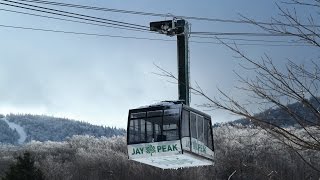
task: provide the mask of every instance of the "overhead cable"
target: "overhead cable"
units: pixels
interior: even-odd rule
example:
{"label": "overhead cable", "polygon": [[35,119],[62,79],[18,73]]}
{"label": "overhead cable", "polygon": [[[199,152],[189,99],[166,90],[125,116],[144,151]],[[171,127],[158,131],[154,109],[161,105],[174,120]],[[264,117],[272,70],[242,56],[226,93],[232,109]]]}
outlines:
{"label": "overhead cable", "polygon": [[[172,42],[176,42],[176,40],[165,39],[153,38],[140,37],[128,36],[115,35],[101,34],[94,33],[78,32],[69,31],[59,30],[46,29],[40,28],[28,27],[20,26],[16,26],[0,24],[0,27],[10,28],[28,30],[37,31],[50,32],[59,33],[70,34],[81,35],[92,36],[105,37],[116,38],[129,39],[142,40],[161,41]],[[204,44],[202,43],[209,44],[214,44],[218,45],[225,44],[229,44],[252,46],[298,46],[312,46],[307,44],[303,45],[281,44],[257,44],[237,43],[227,43],[223,42],[203,41],[190,41],[188,42],[195,43],[199,43]]]}
{"label": "overhead cable", "polygon": [[[87,20],[100,21],[104,21],[109,22],[109,24],[117,25],[126,27],[137,28],[147,30],[149,29],[149,27],[141,25],[130,23],[112,20],[104,18],[96,17],[82,14],[65,11],[55,9],[44,7],[32,5],[31,4],[21,3],[9,0],[0,0],[3,1],[8,2],[13,4],[4,3],[0,3],[1,4],[5,5],[10,6],[27,9],[41,12],[50,13],[58,15],[62,15],[61,13],[68,15],[69,17],[71,16],[74,18],[78,17],[76,16],[84,17],[86,21]],[[12,5],[14,4],[18,4],[21,6],[16,5]],[[39,8],[37,9],[33,9],[35,8]],[[31,7],[32,7],[34,8],[30,8]],[[54,12],[49,12],[52,11]]]}
{"label": "overhead cable", "polygon": [[103,27],[119,29],[134,31],[145,32],[156,33],[152,31],[139,30],[139,29],[132,28],[128,28],[116,26],[101,24],[94,23],[82,21],[75,20],[62,18],[50,16],[42,15],[38,14],[30,13],[19,11],[12,10],[6,9],[4,9],[0,8],[0,11],[4,11],[14,13],[27,15],[39,17],[44,18],[59,20],[64,21],[79,23],[83,24],[99,26]]}
{"label": "overhead cable", "polygon": [[258,21],[244,20],[240,20],[222,19],[218,18],[198,17],[192,16],[174,15],[169,13],[165,14],[161,13],[153,13],[149,12],[135,11],[119,9],[108,8],[92,6],[82,5],[78,4],[64,3],[52,1],[42,0],[18,0],[21,1],[28,2],[58,6],[68,7],[75,8],[91,10],[102,11],[131,14],[136,15],[150,16],[163,17],[168,17],[185,19],[194,20],[206,21],[217,22],[229,23],[246,24],[270,25],[273,26],[277,25],[284,26],[297,26],[316,27],[320,27],[320,25],[311,25],[305,24],[301,25],[295,24],[290,24],[274,22],[269,23],[265,22]]}
{"label": "overhead cable", "polygon": [[280,46],[286,47],[284,46],[291,47],[300,47],[307,46],[311,46],[313,45],[305,44],[272,44],[256,43],[244,43],[228,42],[220,42],[204,41],[197,41],[191,40],[193,41],[188,41],[190,42],[204,44],[219,44],[234,45],[251,46],[269,46],[282,47]]}
{"label": "overhead cable", "polygon": [[[157,32],[149,31],[143,31],[135,29],[121,27],[108,25],[94,23],[82,21],[67,19],[49,16],[42,15],[24,12],[18,11],[13,10],[3,9],[0,8],[0,11],[3,11],[15,13],[27,15],[39,17],[53,19],[71,22],[74,22],[84,24],[92,25],[110,28],[120,29],[133,31],[146,32],[155,33]],[[191,38],[208,39],[219,39],[224,40],[241,41],[256,42],[275,43],[279,43],[277,42],[284,43],[292,43],[296,44],[303,43],[305,42],[286,41],[276,40],[272,40],[254,39],[250,39],[236,38],[216,37],[206,36],[202,36],[192,35]]]}
{"label": "overhead cable", "polygon": [[117,38],[130,39],[145,40],[149,40],[166,41],[176,41],[174,40],[170,40],[155,38],[136,37],[130,36],[112,35],[104,34],[91,33],[81,32],[68,31],[60,30],[45,29],[41,28],[26,27],[22,26],[16,26],[0,24],[0,27],[11,28],[17,29],[30,30],[36,31],[51,32],[58,33],[71,34],[80,35],[95,36],[106,37]]}
{"label": "overhead cable", "polygon": [[[190,34],[193,34],[205,36],[218,36],[216,35],[225,36],[223,35],[230,36],[265,36],[269,37],[274,36],[292,36],[295,34],[287,33],[263,33],[245,32],[190,32]],[[302,35],[309,36],[318,36],[318,34],[304,34]],[[297,35],[299,35],[298,33]]]}
{"label": "overhead cable", "polygon": [[189,37],[191,37],[191,38],[208,39],[217,39],[224,40],[241,41],[257,42],[274,43],[279,43],[277,42],[284,43],[295,43],[299,44],[300,43],[305,43],[303,42],[292,41],[278,40],[273,40],[257,39],[252,39],[236,38],[229,38],[223,37],[211,36],[207,37],[209,36],[199,36],[193,35]]}

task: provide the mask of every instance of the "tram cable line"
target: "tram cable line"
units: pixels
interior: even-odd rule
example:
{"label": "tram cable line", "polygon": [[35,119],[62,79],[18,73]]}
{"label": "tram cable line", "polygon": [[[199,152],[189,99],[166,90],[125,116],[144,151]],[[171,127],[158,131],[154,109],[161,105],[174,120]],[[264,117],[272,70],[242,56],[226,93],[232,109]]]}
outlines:
{"label": "tram cable line", "polygon": [[[202,21],[213,22],[227,23],[244,24],[252,24],[252,21],[248,20],[239,20],[225,19],[217,18],[201,17],[193,16],[175,15],[168,13],[167,14],[161,13],[157,13],[138,11],[127,10],[110,8],[101,7],[84,5],[69,3],[64,3],[52,1],[42,0],[17,0],[19,1],[35,3],[42,4],[51,5],[55,6],[68,7],[82,9],[92,10],[109,12],[120,13],[136,15],[149,16],[162,17],[167,18],[169,17],[174,18],[185,19]],[[270,23],[258,21],[253,22],[259,25],[268,25],[273,26],[277,25],[288,26],[294,27],[292,26],[297,26],[299,25],[280,23],[276,23],[274,22]],[[312,27],[320,27],[320,25],[309,25],[306,24],[301,26]]]}
{"label": "tram cable line", "polygon": [[60,10],[51,8],[44,7],[42,6],[38,6],[25,3],[20,3],[15,1],[7,0],[2,0],[0,1],[4,1],[25,6],[27,6],[35,8],[43,9],[57,12],[62,13],[70,14],[80,16],[89,18],[102,20],[107,21],[109,21],[115,23],[120,23],[128,25],[135,26],[142,28],[148,28],[147,26],[141,25],[130,23],[118,21],[108,19],[97,17],[76,13],[65,11]]}
{"label": "tram cable line", "polygon": [[116,35],[100,34],[94,33],[78,32],[70,31],[56,30],[40,28],[27,27],[21,26],[16,26],[0,24],[0,27],[9,28],[20,29],[24,30],[41,31],[46,32],[61,33],[68,34],[83,35],[90,36],[107,37],[114,38],[131,39],[142,40],[159,41],[175,41],[173,40],[169,40],[157,38],[148,38],[142,37],[126,36]]}
{"label": "tram cable line", "polygon": [[[38,14],[30,13],[19,11],[4,9],[0,8],[0,11],[12,12],[13,13],[22,14],[27,15],[40,17],[45,18],[58,20],[72,22],[84,24],[99,26],[104,27],[119,29],[135,31],[143,32],[154,33],[154,32],[147,30],[149,31],[144,30],[128,28],[115,26],[109,25],[100,24],[82,21],[73,20],[69,19],[61,18],[50,16],[42,15]],[[247,39],[231,38],[227,38],[219,37],[219,39],[223,39],[235,41],[246,41],[263,42],[270,43],[270,42],[293,43],[301,44],[304,42],[300,42],[280,41],[272,40],[252,39]],[[208,38],[212,39],[216,39],[216,37],[214,37],[211,35],[205,35],[201,36],[201,34],[199,35],[192,35],[189,37],[193,38],[208,39]],[[215,36],[224,35],[229,35],[227,34],[217,33],[216,31]],[[191,34],[198,34],[195,32],[191,32]],[[245,34],[240,34],[243,35]],[[1,5],[1,1],[0,3]]]}
{"label": "tram cable line", "polygon": [[[189,33],[192,35],[193,34],[205,36],[215,36],[219,35],[224,36],[224,35],[229,36],[257,36],[262,37],[260,36],[269,37],[275,36],[273,37],[289,36],[293,36],[292,34],[288,33],[264,33],[246,32],[193,32]],[[306,36],[319,36],[320,34],[303,34]]]}
{"label": "tram cable line", "polygon": [[[11,4],[3,3],[0,2],[0,4],[6,5],[29,10],[34,11],[46,13],[56,15],[79,19],[89,21],[96,22],[96,23],[92,23],[88,22],[72,20],[66,19],[34,14],[23,12],[14,11],[2,9],[2,10],[7,11],[23,14],[36,16],[45,18],[49,18],[59,20],[74,22],[99,26],[103,26],[107,27],[123,29],[143,32],[154,33],[146,29],[136,28],[138,27],[127,26],[127,24],[133,24],[124,22],[101,18],[97,17],[90,16],[64,11],[43,7],[31,5],[29,6],[33,7],[42,8],[64,13],[64,14],[53,12],[42,10],[32,8],[23,6],[19,6]],[[265,33],[255,33],[251,32],[245,33],[232,32],[234,33],[218,32],[190,32],[190,33],[193,37],[197,37],[199,38],[202,36],[210,38],[212,38],[212,36],[248,36],[246,37],[253,36],[262,36],[260,37],[267,36],[265,37],[273,36],[277,37],[278,36],[292,36],[292,34],[283,34],[277,33],[279,34]],[[238,45],[243,45],[276,46],[292,46],[294,45],[278,44],[280,45],[266,44],[252,44],[238,43]],[[220,43],[208,41],[203,42],[199,41],[191,41],[195,43],[196,43],[219,44],[221,44]],[[113,22],[120,22],[118,23],[112,23],[98,20],[94,20],[94,18],[107,20]],[[76,16],[73,16],[73,14],[80,15],[87,17],[90,17],[90,19]],[[113,25],[112,26],[108,26],[97,24],[98,23]],[[15,2],[8,0],[3,0],[1,1],[11,2],[15,3]],[[247,40],[250,41],[259,41],[257,40]],[[137,25],[140,26],[145,27],[147,26]],[[26,3],[18,3],[20,4],[24,4]],[[120,23],[124,23],[126,25],[124,25]],[[260,41],[265,43],[263,40]],[[236,40],[238,39],[234,39],[234,41]],[[194,33],[196,36],[193,35]],[[67,15],[70,14],[72,15]],[[311,33],[310,36],[312,35]]]}
{"label": "tram cable line", "polygon": [[[296,41],[292,41],[278,40],[272,40],[256,39],[251,39],[237,38],[233,38],[219,37],[220,40],[224,40],[241,41],[257,42],[274,43],[292,43],[301,44],[305,42]],[[217,39],[217,37],[213,36],[202,36],[192,35],[189,37],[193,38],[206,39]]]}
{"label": "tram cable line", "polygon": [[[274,47],[305,47],[307,46],[310,47],[314,46],[310,44],[311,45],[304,43],[306,44],[271,44],[255,43],[243,43],[229,42],[220,43],[222,42],[203,41],[200,41],[190,40],[189,42],[201,44],[221,44],[232,45],[249,46],[257,46]],[[220,39],[219,37],[218,39]]]}
{"label": "tram cable line", "polygon": [[[138,37],[132,36],[112,35],[106,34],[91,33],[83,32],[68,31],[39,28],[20,26],[14,26],[10,25],[0,24],[0,27],[7,28],[19,29],[24,30],[40,31],[45,32],[59,33],[68,34],[80,35],[91,36],[103,37],[116,38],[129,39],[142,40],[159,41],[170,42],[174,42],[175,40],[166,39],[158,38]],[[202,44],[207,44],[224,45],[222,44],[232,45],[237,44],[235,45],[250,46],[295,46],[300,47],[309,46],[313,46],[311,45],[305,44],[301,45],[285,44],[271,44],[245,43],[225,42],[225,43],[209,41],[198,41],[190,40],[189,42],[193,43]]]}
{"label": "tram cable line", "polygon": [[[143,31],[135,29],[120,27],[109,25],[100,24],[88,22],[61,18],[37,14],[18,11],[0,8],[0,11],[12,12],[13,13],[21,14],[39,17],[64,21],[84,24],[110,28],[120,29],[132,31],[145,32],[153,33],[154,35],[154,32],[150,31]],[[209,37],[203,36],[201,36],[193,35],[189,37],[193,39],[195,38],[204,39],[211,39],[230,40],[234,42],[226,42],[226,44],[231,44],[235,42],[236,41],[245,41],[254,42],[273,43],[278,43],[276,42],[285,43],[290,43],[298,45],[299,44],[306,44],[302,42],[282,41],[270,40],[254,39],[232,38],[218,37],[220,38],[215,37],[207,36]],[[291,45],[284,44],[279,44],[281,45],[275,44],[248,44],[242,43],[238,44],[237,42],[238,45],[253,45],[264,46],[262,45],[271,46],[291,46]],[[195,40],[189,42],[198,43],[216,44],[220,44],[222,43],[217,43],[210,41],[193,41]],[[39,28],[35,28],[33,29],[38,29],[39,31]],[[80,33],[74,32],[78,34]],[[295,46],[296,45],[292,45],[293,46]],[[32,28],[27,28],[30,29]]]}
{"label": "tram cable line", "polygon": [[75,20],[62,18],[50,16],[43,15],[31,13],[26,12],[18,11],[13,10],[5,9],[0,8],[0,11],[2,11],[14,13],[33,16],[44,18],[59,20],[64,21],[78,23],[84,24],[97,26],[111,28],[126,30],[133,31],[144,32],[155,33],[153,32],[142,30],[132,28],[128,28],[116,26],[101,24],[94,23],[82,21]]}
{"label": "tram cable line", "polygon": [[[12,10],[0,9],[4,11],[18,13],[27,15],[31,15],[45,18],[49,18],[58,20],[74,22],[86,24],[116,28],[144,32],[155,33],[146,29],[142,29],[135,27],[128,26],[118,23],[117,24],[101,21],[90,19],[80,17],[67,14],[71,12],[58,10],[54,9],[59,12],[63,12],[64,14],[53,12],[42,10],[32,8],[23,6],[19,6],[0,2],[0,4],[6,5],[29,10],[34,11],[46,13],[56,15],[79,19],[89,21],[98,22],[96,23],[91,23],[89,22],[73,20],[42,15],[15,11]],[[282,34],[255,33],[240,33],[236,32],[232,33],[220,32],[190,32],[192,38],[193,37],[201,38],[203,39],[207,37],[210,38],[214,38],[211,36],[248,36],[246,37],[253,36],[285,36]],[[294,44],[296,45],[284,44],[262,44],[267,42],[262,40],[260,41],[264,43],[257,44],[259,43],[252,44],[246,43],[236,43],[239,45],[249,45],[270,46],[306,46],[304,45],[300,45]],[[217,44],[221,44],[220,42],[204,41],[197,41],[193,40],[192,43],[198,43]],[[75,34],[89,34],[93,35],[93,33],[77,32],[72,32]],[[51,8],[48,8],[37,6],[30,5],[33,7],[42,8],[52,10]],[[1,0],[8,2],[14,2],[9,0]],[[225,42],[228,44],[234,44],[235,42],[229,43],[231,42]],[[233,39],[229,39],[234,41],[239,40],[235,38]],[[111,24],[113,26],[108,26],[103,24]],[[257,40],[247,40],[250,41],[259,41]],[[91,15],[87,17],[94,18]],[[55,31],[53,30],[44,30],[47,31]],[[101,34],[97,34],[97,36],[101,36]],[[98,24],[97,23],[102,23],[103,25]],[[70,13],[73,14],[79,14],[77,13]],[[286,43],[292,43],[290,42],[283,42]],[[114,22],[120,22],[119,20]],[[86,14],[82,16],[87,16]],[[102,17],[98,19],[103,19]],[[67,33],[72,33],[71,31]],[[286,37],[290,35],[285,35]],[[40,28],[33,28],[36,29]],[[110,20],[113,21],[115,20]],[[128,24],[130,23],[125,23]]]}
{"label": "tram cable line", "polygon": [[[126,30],[132,29],[137,31],[141,31],[150,32],[149,30],[125,25],[117,23],[118,24],[96,20],[85,18],[64,14],[53,12],[42,10],[26,7],[9,4],[0,2],[0,4],[16,7],[30,10],[35,11],[52,14],[56,15],[69,17],[79,19],[96,22],[98,23],[109,24],[114,26],[118,26],[123,27],[120,29],[128,29]],[[274,34],[270,33],[255,33],[251,32],[245,33],[241,33],[235,32],[231,33],[221,32],[190,32],[191,35],[195,34],[199,36],[226,36],[268,36],[266,37],[273,36],[292,36],[292,34],[284,34],[278,33]],[[55,11],[66,13],[74,14],[79,15],[78,13],[72,13],[64,11],[58,10]],[[55,17],[51,17],[39,15],[34,15],[37,16],[49,18],[53,18]],[[95,17],[85,15],[81,15],[86,17],[95,18]],[[121,22],[119,21],[110,20],[108,21],[117,22]],[[42,7],[41,8],[53,10],[50,8],[46,8]],[[3,1],[7,1],[11,2],[13,1],[7,0],[1,0]],[[102,19],[107,20],[109,19],[99,18],[97,19]],[[307,35],[314,36],[314,34],[313,34],[309,34]],[[124,21],[124,24],[133,24],[131,23],[125,23]],[[22,13],[24,12],[17,12],[16,10],[16,13]],[[78,20],[78,23],[86,23],[84,22],[79,22]],[[254,45],[261,45],[259,44],[251,44]],[[60,18],[60,20],[64,20],[65,19]],[[90,23],[93,25],[97,25],[99,24],[94,24]],[[208,43],[213,43],[211,42],[205,42]],[[201,43],[205,43],[203,42],[198,42]],[[284,46],[282,45],[277,45],[280,46]],[[69,21],[68,20],[65,20],[65,21]],[[27,14],[27,13],[23,13],[25,14]],[[31,15],[30,12],[29,15]],[[70,21],[72,21],[73,20],[69,20]],[[38,7],[40,6],[35,6]]]}
{"label": "tram cable line", "polygon": [[[44,13],[52,14],[56,15],[63,16],[80,19],[82,20],[91,21],[95,22],[108,24],[118,26],[135,29],[143,30],[148,31],[148,27],[146,26],[130,23],[103,18],[86,15],[82,14],[65,11],[49,8],[38,6],[22,3],[12,1],[8,0],[0,0],[5,2],[14,3],[12,4],[11,4],[0,2],[0,4],[13,7],[25,9],[33,11],[36,11]],[[20,5],[15,5],[18,4]]]}

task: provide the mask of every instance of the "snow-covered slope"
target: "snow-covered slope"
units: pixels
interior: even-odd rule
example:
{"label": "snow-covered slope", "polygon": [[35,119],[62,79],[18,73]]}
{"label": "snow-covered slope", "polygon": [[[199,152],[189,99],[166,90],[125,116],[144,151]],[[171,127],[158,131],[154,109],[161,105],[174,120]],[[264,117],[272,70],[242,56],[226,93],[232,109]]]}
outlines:
{"label": "snow-covered slope", "polygon": [[[16,129],[16,134],[17,136],[15,142],[17,142],[19,131],[20,137],[19,142],[23,142],[27,143],[33,140],[42,142],[47,141],[63,141],[75,135],[88,135],[96,137],[103,137],[121,136],[125,135],[125,130],[112,127],[108,127],[102,126],[92,125],[88,123],[63,118],[59,118],[42,115],[19,114],[17,115],[13,114],[9,114],[5,116],[7,122],[14,123],[9,125],[12,128],[2,126],[2,128],[6,128],[12,131],[11,128]],[[24,134],[19,130],[24,130]],[[3,124],[7,125],[4,121]]]}
{"label": "snow-covered slope", "polygon": [[9,122],[5,117],[1,119],[4,120],[12,130],[16,130],[19,135],[20,136],[18,140],[18,144],[23,144],[25,141],[27,137],[27,135],[24,129],[24,128],[17,124],[12,122]]}

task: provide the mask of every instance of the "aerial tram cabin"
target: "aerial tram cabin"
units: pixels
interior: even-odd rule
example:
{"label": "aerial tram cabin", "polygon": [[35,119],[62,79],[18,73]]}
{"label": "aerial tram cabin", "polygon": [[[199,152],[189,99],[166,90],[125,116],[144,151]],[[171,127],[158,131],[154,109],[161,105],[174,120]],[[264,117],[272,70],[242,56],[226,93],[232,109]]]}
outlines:
{"label": "aerial tram cabin", "polygon": [[164,169],[209,165],[213,165],[214,155],[214,150],[212,130],[211,117],[208,115],[181,103],[180,101],[172,102],[165,102],[136,109],[129,110],[128,124],[127,139],[129,159]]}
{"label": "aerial tram cabin", "polygon": [[189,28],[188,23],[184,20],[173,19],[172,21],[150,22],[150,30],[171,36],[177,36],[178,62],[178,91],[179,101],[166,101],[152,105],[129,110],[127,130],[127,143],[129,159],[164,169],[210,165],[214,165],[214,150],[212,128],[211,117],[208,115],[189,106],[189,73],[188,50],[188,34]]}

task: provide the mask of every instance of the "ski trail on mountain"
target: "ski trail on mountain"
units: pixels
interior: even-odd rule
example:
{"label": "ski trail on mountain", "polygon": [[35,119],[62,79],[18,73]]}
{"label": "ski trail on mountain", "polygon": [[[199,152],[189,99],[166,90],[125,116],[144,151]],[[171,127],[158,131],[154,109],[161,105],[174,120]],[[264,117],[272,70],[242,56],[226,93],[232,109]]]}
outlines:
{"label": "ski trail on mountain", "polygon": [[4,120],[12,130],[16,130],[19,135],[20,136],[18,140],[18,144],[23,144],[25,141],[27,137],[26,131],[25,133],[24,128],[17,124],[10,122],[4,117],[4,118],[1,119]]}

